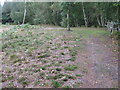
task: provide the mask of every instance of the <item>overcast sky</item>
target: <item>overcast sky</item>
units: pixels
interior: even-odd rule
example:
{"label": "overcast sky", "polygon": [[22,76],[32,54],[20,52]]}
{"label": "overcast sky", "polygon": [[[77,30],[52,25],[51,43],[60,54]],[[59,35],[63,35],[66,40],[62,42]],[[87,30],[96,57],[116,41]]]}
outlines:
{"label": "overcast sky", "polygon": [[1,5],[3,6],[5,0],[0,0]]}
{"label": "overcast sky", "polygon": [[[3,5],[6,0],[0,0],[0,3],[3,7]],[[102,0],[100,0],[84,0],[87,1],[97,1],[95,2],[100,1]],[[119,3],[120,0],[110,0],[111,1],[115,1],[113,2],[118,1]],[[45,1],[43,0],[34,0],[37,1]],[[23,0],[17,0],[20,1],[25,1]],[[50,0],[44,0],[47,1],[52,1]],[[67,0],[70,1],[75,1],[73,0]],[[109,1],[109,0],[105,0],[106,1],[110,2]],[[77,1],[81,1],[83,0],[79,0]],[[11,1],[13,0],[8,0]],[[55,1],[56,1],[56,0],[52,0]],[[33,0],[31,0],[31,1],[32,1]],[[60,0],[57,0],[58,1]],[[103,0],[103,1],[104,1],[104,0]]]}

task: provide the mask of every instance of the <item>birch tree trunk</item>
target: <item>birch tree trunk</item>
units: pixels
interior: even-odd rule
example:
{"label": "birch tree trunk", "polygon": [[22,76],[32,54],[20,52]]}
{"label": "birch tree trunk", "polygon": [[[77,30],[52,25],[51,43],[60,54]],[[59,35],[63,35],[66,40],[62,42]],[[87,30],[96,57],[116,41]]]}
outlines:
{"label": "birch tree trunk", "polygon": [[118,4],[117,11],[117,21],[119,24],[120,20],[120,15],[119,17],[120,11],[120,6]]}
{"label": "birch tree trunk", "polygon": [[83,14],[84,16],[85,26],[88,27],[87,18],[86,17],[85,10],[83,2],[82,2]]}
{"label": "birch tree trunk", "polygon": [[24,10],[23,22],[21,23],[24,24],[25,23],[26,13],[26,0],[24,0],[25,5]]}
{"label": "birch tree trunk", "polygon": [[100,27],[101,25],[98,15],[97,17],[97,21],[99,25]]}
{"label": "birch tree trunk", "polygon": [[101,25],[104,26],[103,16],[101,14],[100,20],[101,18]]}
{"label": "birch tree trunk", "polygon": [[70,31],[70,27],[69,16],[69,10],[68,8],[67,19],[67,30]]}

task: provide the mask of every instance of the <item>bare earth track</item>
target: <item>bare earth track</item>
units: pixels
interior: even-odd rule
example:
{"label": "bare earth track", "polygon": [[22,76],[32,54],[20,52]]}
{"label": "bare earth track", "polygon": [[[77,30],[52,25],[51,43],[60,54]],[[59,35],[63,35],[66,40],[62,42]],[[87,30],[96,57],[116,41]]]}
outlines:
{"label": "bare earth track", "polygon": [[[88,72],[82,79],[84,83],[81,87],[88,88],[111,88],[111,86],[116,87],[117,87],[118,81],[117,82],[118,78],[118,58],[117,53],[116,55],[113,51],[115,48],[116,47],[112,48],[114,47],[110,48],[107,47],[113,43],[109,41],[111,40],[109,39],[106,40],[110,42],[101,42],[100,38],[97,38],[91,37],[87,40],[86,41],[86,45],[87,43],[85,51],[82,52],[84,53],[79,53],[78,55],[78,59],[76,61],[77,63],[81,63],[85,64],[85,68],[86,66],[88,70]],[[102,36],[101,38],[103,38]],[[117,86],[114,86],[115,85]]]}

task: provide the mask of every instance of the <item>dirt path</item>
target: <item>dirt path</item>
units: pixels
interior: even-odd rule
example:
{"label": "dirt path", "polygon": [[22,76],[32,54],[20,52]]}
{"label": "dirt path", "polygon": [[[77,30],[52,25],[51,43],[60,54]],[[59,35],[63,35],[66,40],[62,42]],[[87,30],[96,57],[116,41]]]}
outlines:
{"label": "dirt path", "polygon": [[[80,65],[84,65],[84,67],[86,67],[87,72],[82,78],[82,82],[81,87],[84,88],[108,88],[119,87],[117,86],[118,82],[117,82],[118,80],[118,70],[117,72],[118,67],[117,62],[118,58],[116,58],[118,54],[115,54],[118,52],[112,52],[115,51],[116,47],[110,47],[111,44],[111,46],[113,45],[111,40],[109,39],[107,39],[103,37],[100,38],[92,37],[86,40],[85,41],[85,49],[81,54],[81,51],[78,55],[76,62],[77,63]],[[101,39],[103,39],[106,41],[101,41]]]}

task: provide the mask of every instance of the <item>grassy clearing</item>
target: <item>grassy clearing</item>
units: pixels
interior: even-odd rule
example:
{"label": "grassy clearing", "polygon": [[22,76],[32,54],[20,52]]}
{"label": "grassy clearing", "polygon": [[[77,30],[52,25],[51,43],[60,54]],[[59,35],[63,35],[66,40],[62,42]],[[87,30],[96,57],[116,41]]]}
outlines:
{"label": "grassy clearing", "polygon": [[[72,28],[72,32],[68,32],[63,29],[57,30],[53,28],[54,29],[48,30],[42,30],[44,29],[40,27],[42,26],[35,26],[25,25],[21,26],[16,26],[12,29],[8,31],[3,32],[2,35],[2,39],[3,41],[2,46],[2,50],[5,54],[4,58],[3,59],[3,65],[6,66],[6,64],[9,68],[9,74],[7,70],[4,70],[5,75],[2,82],[6,82],[11,81],[10,86],[8,82],[8,85],[5,87],[16,87],[18,86],[14,86],[12,80],[15,79],[18,83],[24,87],[28,86],[31,82],[24,77],[23,76],[26,76],[29,78],[32,74],[33,79],[30,81],[34,82],[34,86],[45,87],[52,87],[57,88],[61,87],[66,88],[71,88],[68,86],[63,83],[71,80],[75,80],[78,78],[84,76],[80,74],[72,73],[79,69],[77,65],[75,64],[67,64],[68,62],[71,63],[75,62],[78,51],[79,53],[85,46],[82,39],[87,38],[92,35],[97,36],[101,35],[105,36],[110,34],[106,31],[102,30],[98,30],[86,28]],[[80,70],[84,73],[87,73],[87,70],[82,67]],[[72,85],[73,87],[77,87],[79,86],[78,82],[76,85]],[[12,76],[13,71],[16,75],[16,77]],[[21,77],[18,79],[15,78],[20,76],[19,75],[23,77]],[[12,69],[13,68],[16,70],[12,71]],[[47,80],[49,84],[46,83]],[[5,76],[8,75],[9,77]]]}
{"label": "grassy clearing", "polygon": [[110,32],[106,31],[108,30],[104,30],[101,28],[102,29],[98,28],[73,28],[73,34],[78,35],[76,36],[81,36],[83,38],[88,38],[90,36],[106,36],[106,37],[110,35]]}

